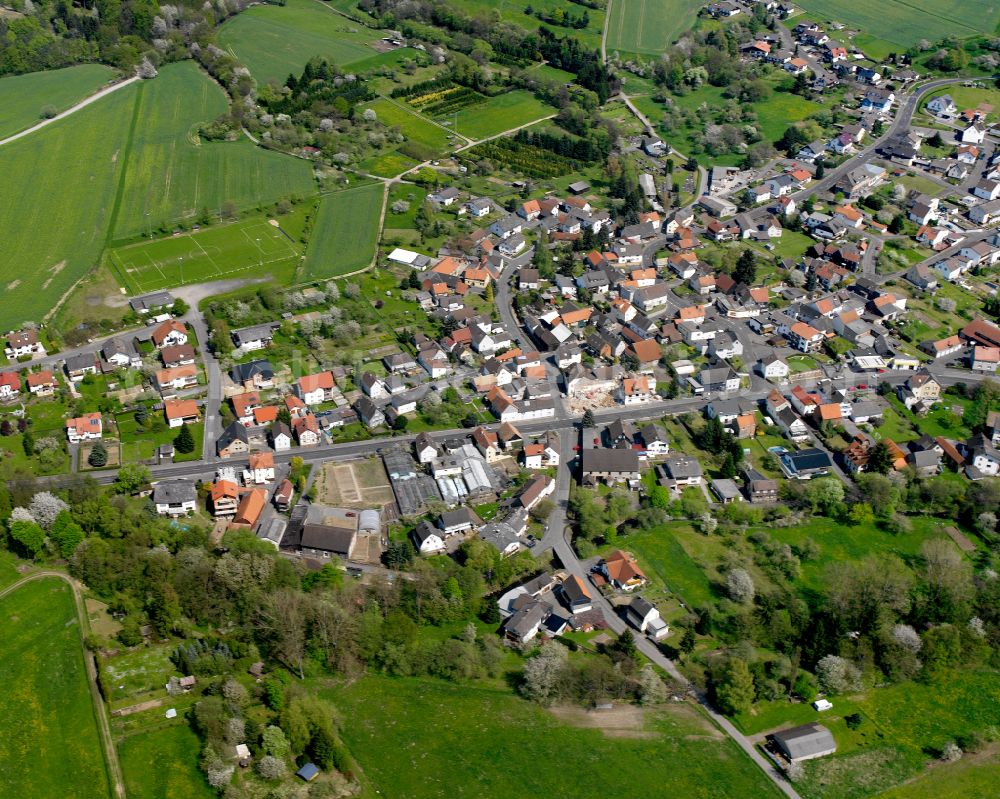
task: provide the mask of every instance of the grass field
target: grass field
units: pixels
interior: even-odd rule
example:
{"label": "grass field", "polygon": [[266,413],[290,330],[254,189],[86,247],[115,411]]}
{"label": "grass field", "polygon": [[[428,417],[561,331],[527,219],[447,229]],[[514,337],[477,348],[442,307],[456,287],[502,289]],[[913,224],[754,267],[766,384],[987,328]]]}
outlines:
{"label": "grass field", "polygon": [[[635,533],[628,536],[624,545],[634,554],[648,573],[657,575],[664,585],[688,605],[696,606],[712,602],[713,596],[710,583],[704,572],[689,556],[673,533],[679,525],[664,525],[647,532]],[[684,523],[683,527],[690,532],[690,526]]]}
{"label": "grass field", "polygon": [[401,104],[386,98],[380,98],[366,105],[376,112],[378,119],[382,124],[392,127],[398,127],[403,135],[409,140],[442,153],[448,146],[448,131],[440,126],[411,111]]}
{"label": "grass field", "polygon": [[692,27],[702,3],[691,0],[608,0],[610,6],[606,47],[609,54],[615,51],[644,54],[660,54],[682,34]]}
{"label": "grass field", "polygon": [[956,85],[933,92],[921,102],[921,110],[923,110],[928,102],[935,97],[947,94],[951,96],[960,112],[967,109],[973,109],[981,107],[990,107],[986,120],[995,121],[1000,117],[1000,90],[989,88],[975,88]]}
{"label": "grass field", "polygon": [[7,684],[0,696],[0,797],[61,797],[67,799],[95,799],[109,796],[109,783],[84,663],[73,593],[68,585],[58,579],[43,579],[25,584],[0,601],[0,622],[4,628],[0,643],[0,670]]}
{"label": "grass field", "polygon": [[486,101],[464,109],[457,114],[456,132],[473,139],[483,139],[546,117],[554,113],[554,109],[542,102],[526,91],[519,90],[503,94],[490,98]]}
{"label": "grass field", "polygon": [[912,781],[878,795],[877,799],[987,799],[995,795],[1000,777],[1000,761],[997,757],[997,749],[992,749],[984,756],[976,755],[964,757],[961,761],[953,764],[937,764],[934,769],[928,770]]}
{"label": "grass field", "polygon": [[[606,736],[584,712],[555,714],[513,696],[508,688],[461,685],[431,680],[367,677],[331,692],[342,719],[342,736],[373,785],[382,795],[405,799],[428,799],[460,797],[570,796],[580,799],[604,797],[612,791],[630,797],[678,796],[687,799],[730,796],[772,797],[780,795],[770,782],[730,743],[688,706],[635,714],[637,725]],[[627,786],[621,787],[622,775],[627,775]]]}
{"label": "grass field", "polygon": [[376,250],[383,199],[383,184],[371,184],[327,195],[321,199],[313,232],[306,251],[305,276],[309,279],[323,279],[349,273],[369,266]]}
{"label": "grass field", "polygon": [[358,169],[365,173],[381,177],[394,177],[416,166],[418,162],[414,159],[397,152],[387,152],[358,163]]}
{"label": "grass field", "polygon": [[[178,719],[155,728],[131,734],[119,741],[117,746],[125,780],[126,793],[129,799],[211,799],[217,795],[208,785],[198,766],[202,743],[185,721]],[[159,716],[161,711],[153,711]]]}
{"label": "grass field", "polygon": [[299,74],[309,59],[318,55],[342,66],[374,57],[378,54],[368,43],[380,38],[378,34],[340,16],[313,0],[288,0],[286,5],[262,5],[251,8],[230,20],[221,28],[218,38],[221,46],[234,52],[258,81],[283,83],[290,73]]}
{"label": "grass field", "polygon": [[[823,22],[835,21],[864,32],[867,36],[885,40],[905,48],[912,46],[922,39],[936,41],[945,36],[952,35],[963,38],[978,34],[993,34],[1000,19],[1000,4],[995,0],[885,0],[877,4],[844,3],[840,0],[802,0],[798,4],[811,16]],[[858,44],[863,46],[864,41],[859,39]]]}
{"label": "grass field", "polygon": [[295,268],[301,255],[301,246],[268,220],[260,217],[234,223],[126,246],[108,251],[108,258],[118,278],[127,289],[139,293],[193,283],[205,282],[243,272],[286,274]]}
{"label": "grass field", "polygon": [[[604,10],[577,5],[570,0],[453,0],[453,5],[475,16],[488,17],[497,12],[501,21],[511,23],[527,30],[536,30],[544,25],[561,37],[568,36],[576,38],[589,47],[595,49],[599,49],[604,22]],[[590,23],[582,29],[553,25],[525,12],[529,7],[533,10],[542,12],[550,16],[558,10],[578,18],[585,9]]]}
{"label": "grass field", "polygon": [[4,241],[0,268],[0,318],[8,329],[28,319],[38,321],[55,306],[60,297],[97,261],[103,246],[122,162],[122,153],[138,87],[133,85],[118,91],[75,114],[0,149],[0,241]]}
{"label": "grass field", "polygon": [[191,61],[165,66],[156,79],[142,85],[136,120],[114,232],[117,239],[137,235],[183,219],[193,219],[205,209],[214,214],[228,201],[241,210],[291,196],[304,197],[315,193],[311,167],[306,161],[256,147],[245,139],[234,142],[201,142],[197,136],[197,126],[225,113],[227,107],[224,92]]}
{"label": "grass field", "polygon": [[48,105],[60,112],[65,110],[94,92],[114,77],[115,71],[107,66],[95,64],[87,64],[61,69],[0,78],[0,139],[29,127],[41,121],[41,110]]}

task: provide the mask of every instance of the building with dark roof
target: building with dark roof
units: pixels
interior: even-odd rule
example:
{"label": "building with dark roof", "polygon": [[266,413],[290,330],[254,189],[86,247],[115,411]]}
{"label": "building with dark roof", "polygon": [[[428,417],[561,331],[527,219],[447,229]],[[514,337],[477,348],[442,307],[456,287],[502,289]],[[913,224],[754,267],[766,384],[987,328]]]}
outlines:
{"label": "building with dark roof", "polygon": [[776,746],[786,758],[792,762],[796,762],[821,757],[835,752],[837,747],[834,738],[828,729],[821,725],[814,723],[811,723],[784,730],[773,734],[772,738]]}
{"label": "building with dark roof", "polygon": [[611,483],[640,479],[639,454],[635,449],[612,449],[594,448],[581,451],[581,475],[584,483],[594,484],[600,481]]}
{"label": "building with dark roof", "polygon": [[817,448],[810,448],[796,452],[785,452],[779,457],[779,462],[783,471],[788,478],[804,480],[829,474],[833,465],[828,454]]}

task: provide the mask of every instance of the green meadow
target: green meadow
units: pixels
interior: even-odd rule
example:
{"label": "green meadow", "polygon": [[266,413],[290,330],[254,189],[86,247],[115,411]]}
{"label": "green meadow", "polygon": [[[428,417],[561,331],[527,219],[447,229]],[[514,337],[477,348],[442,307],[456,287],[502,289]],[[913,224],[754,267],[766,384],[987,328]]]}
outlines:
{"label": "green meadow", "polygon": [[306,253],[305,264],[305,277],[309,279],[324,279],[350,273],[367,267],[371,264],[377,244],[384,191],[382,184],[370,184],[323,196],[320,203],[315,224]]}
{"label": "green meadow", "polygon": [[0,139],[32,126],[42,120],[42,109],[49,107],[57,112],[64,111],[108,83],[116,74],[112,68],[97,64],[84,64],[57,70],[31,73],[7,77],[0,79]]}
{"label": "green meadow", "polygon": [[109,782],[97,721],[88,684],[74,598],[70,587],[61,580],[43,578],[22,585],[0,601],[0,670],[7,684],[0,694],[0,796],[75,799],[96,799],[110,796]]}

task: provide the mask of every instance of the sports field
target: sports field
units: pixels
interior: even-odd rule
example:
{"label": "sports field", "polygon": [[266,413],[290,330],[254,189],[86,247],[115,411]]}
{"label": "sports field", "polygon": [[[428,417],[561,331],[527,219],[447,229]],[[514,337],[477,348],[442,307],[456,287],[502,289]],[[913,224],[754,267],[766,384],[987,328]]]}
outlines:
{"label": "sports field", "polygon": [[97,262],[103,246],[122,163],[122,153],[138,87],[132,84],[29,136],[0,147],[0,237],[4,254],[0,258],[0,318],[7,329],[27,320],[41,321],[76,280]]}
{"label": "sports field", "polygon": [[555,109],[539,100],[527,91],[519,90],[498,95],[487,100],[459,111],[457,117],[456,130],[462,135],[477,140],[493,136],[546,117],[555,113]]}
{"label": "sports field", "polygon": [[342,17],[315,0],[288,0],[286,5],[258,5],[236,16],[222,27],[218,35],[220,46],[233,52],[258,81],[283,83],[290,73],[299,74],[309,59],[318,56],[342,66],[367,59],[378,53],[368,44],[379,39],[379,34]]}
{"label": "sports field", "polygon": [[109,251],[108,258],[114,272],[123,285],[135,293],[140,293],[193,283],[206,282],[251,271],[257,276],[270,272],[284,273],[296,264],[301,254],[301,246],[268,220],[258,218],[122,247]]}
{"label": "sports field", "polygon": [[363,269],[370,265],[377,243],[383,198],[383,184],[371,184],[323,196],[306,252],[305,275],[306,279],[324,279]]}
{"label": "sports field", "polygon": [[75,799],[101,799],[109,796],[109,782],[95,713],[88,684],[74,599],[69,585],[55,578],[32,581],[18,588],[0,601],[0,668],[5,684],[0,696],[0,796]]}
{"label": "sports field", "polygon": [[197,126],[226,112],[227,104],[222,90],[202,72],[192,60],[165,66],[155,80],[142,84],[135,127],[126,164],[126,172],[114,233],[118,239],[141,234],[181,219],[192,218],[205,209],[215,213],[228,201],[243,209],[293,196],[304,197],[316,192],[309,163],[280,153],[263,150],[244,139],[234,142],[202,142],[197,135]]}
{"label": "sports field", "polygon": [[660,54],[682,34],[691,28],[703,3],[692,0],[609,0],[608,22],[606,48],[609,54],[618,51],[624,53]]}
{"label": "sports field", "polygon": [[963,38],[978,34],[993,34],[1000,19],[1000,2],[996,0],[882,0],[878,3],[846,3],[841,0],[801,0],[798,5],[817,20],[839,22],[868,35],[905,47],[912,46],[922,39],[937,41],[949,34]]}
{"label": "sports field", "polygon": [[0,79],[0,139],[36,124],[42,120],[41,112],[44,107],[50,106],[58,112],[65,110],[94,92],[114,77],[116,71],[104,65],[86,64],[58,70],[38,72],[8,77]]}

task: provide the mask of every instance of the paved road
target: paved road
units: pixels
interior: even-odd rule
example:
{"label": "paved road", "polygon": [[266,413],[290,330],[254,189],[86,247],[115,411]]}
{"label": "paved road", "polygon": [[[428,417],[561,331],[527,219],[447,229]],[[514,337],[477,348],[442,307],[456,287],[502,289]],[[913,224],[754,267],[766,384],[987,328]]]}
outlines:
{"label": "paved road", "polygon": [[25,584],[32,581],[45,578],[53,578],[62,580],[70,586],[73,593],[79,628],[81,652],[85,662],[91,699],[97,719],[101,742],[108,767],[110,779],[117,799],[125,799],[124,779],[111,731],[106,707],[98,686],[98,677],[93,655],[84,646],[83,640],[89,629],[88,616],[82,596],[80,583],[64,573],[55,571],[38,571],[24,577],[0,591],[0,600]]}
{"label": "paved road", "polygon": [[[630,628],[607,599],[590,583],[588,571],[577,557],[566,535],[565,515],[571,477],[568,462],[575,454],[569,443],[571,439],[568,431],[562,431],[560,437],[562,445],[560,466],[557,475],[556,506],[549,518],[549,529],[541,544],[543,549],[551,546],[567,573],[575,576],[588,586],[596,607],[601,610],[609,626],[615,633],[620,634]],[[712,719],[764,772],[789,799],[800,799],[799,795],[772,762],[765,758],[747,738],[711,706],[706,697],[691,684],[670,659],[666,657],[657,645],[645,636],[633,630],[637,647],[649,660],[667,672],[675,682],[693,695]]]}

